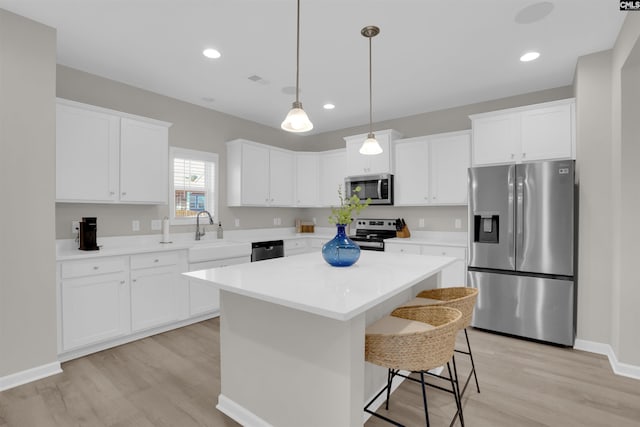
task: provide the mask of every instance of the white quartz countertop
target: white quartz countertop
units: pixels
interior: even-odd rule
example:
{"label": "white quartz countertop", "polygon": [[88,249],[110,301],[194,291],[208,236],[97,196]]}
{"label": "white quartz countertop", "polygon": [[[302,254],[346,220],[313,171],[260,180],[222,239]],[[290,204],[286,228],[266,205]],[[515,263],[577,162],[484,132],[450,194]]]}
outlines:
{"label": "white quartz countertop", "polygon": [[431,256],[370,251],[362,251],[360,259],[355,265],[348,267],[333,267],[326,263],[318,252],[251,263],[197,271],[183,274],[189,277],[209,283],[223,290],[342,321],[348,320],[362,313],[393,296],[429,277],[456,261],[453,257]]}

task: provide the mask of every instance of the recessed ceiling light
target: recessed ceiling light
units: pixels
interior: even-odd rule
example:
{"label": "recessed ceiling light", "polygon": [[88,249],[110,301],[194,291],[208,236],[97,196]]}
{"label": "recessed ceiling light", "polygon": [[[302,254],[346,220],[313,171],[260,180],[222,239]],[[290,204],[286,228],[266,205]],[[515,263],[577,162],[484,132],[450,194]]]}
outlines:
{"label": "recessed ceiling light", "polygon": [[335,108],[335,105],[331,103],[327,103],[323,105],[323,108],[327,110],[331,110]]}
{"label": "recessed ceiling light", "polygon": [[202,52],[205,57],[213,59],[216,59],[221,57],[221,53],[217,50],[212,48],[207,48]]}
{"label": "recessed ceiling light", "polygon": [[520,57],[520,61],[525,62],[527,62],[532,61],[536,59],[541,55],[539,54],[541,53],[532,51],[533,52],[528,52],[523,55]]}

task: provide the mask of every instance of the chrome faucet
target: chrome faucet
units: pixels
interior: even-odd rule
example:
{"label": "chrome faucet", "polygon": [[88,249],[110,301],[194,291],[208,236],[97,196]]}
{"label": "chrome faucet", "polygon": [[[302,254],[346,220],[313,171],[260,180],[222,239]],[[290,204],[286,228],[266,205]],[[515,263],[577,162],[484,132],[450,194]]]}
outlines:
{"label": "chrome faucet", "polygon": [[199,218],[202,213],[203,215],[203,213],[208,215],[210,224],[213,225],[214,223],[213,219],[211,215],[208,211],[205,210],[198,213],[196,219],[196,225],[195,240],[199,241],[206,233],[203,225],[202,230],[200,230]]}

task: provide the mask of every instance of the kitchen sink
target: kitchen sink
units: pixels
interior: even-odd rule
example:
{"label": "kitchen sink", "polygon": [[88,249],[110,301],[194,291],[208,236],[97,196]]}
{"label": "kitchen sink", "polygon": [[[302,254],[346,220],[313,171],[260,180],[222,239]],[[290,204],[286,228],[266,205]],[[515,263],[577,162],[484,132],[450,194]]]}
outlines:
{"label": "kitchen sink", "polygon": [[195,241],[188,251],[188,259],[190,263],[245,256],[250,257],[251,251],[251,243],[245,243],[226,240],[213,240],[209,241],[205,240]]}

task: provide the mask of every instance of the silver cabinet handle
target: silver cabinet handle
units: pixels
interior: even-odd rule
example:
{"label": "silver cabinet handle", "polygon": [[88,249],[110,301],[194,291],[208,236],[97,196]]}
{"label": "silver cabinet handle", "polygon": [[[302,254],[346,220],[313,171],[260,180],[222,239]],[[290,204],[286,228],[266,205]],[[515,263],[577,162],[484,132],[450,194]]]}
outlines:
{"label": "silver cabinet handle", "polygon": [[154,262],[154,263],[158,263],[159,261],[159,259],[155,259]]}
{"label": "silver cabinet handle", "polygon": [[110,191],[109,193],[111,196],[115,195],[115,192],[114,191]]}
{"label": "silver cabinet handle", "polygon": [[137,282],[137,279],[133,279],[132,282],[135,282],[133,283]]}
{"label": "silver cabinet handle", "polygon": [[94,265],[93,270],[98,270],[99,268],[99,266],[95,266]]}
{"label": "silver cabinet handle", "polygon": [[125,192],[120,193],[124,196],[128,193]]}
{"label": "silver cabinet handle", "polygon": [[125,283],[124,279],[123,281],[122,279],[120,282],[121,285],[124,285]]}
{"label": "silver cabinet handle", "polygon": [[524,151],[522,154],[523,159],[524,158],[526,157],[526,153]]}

